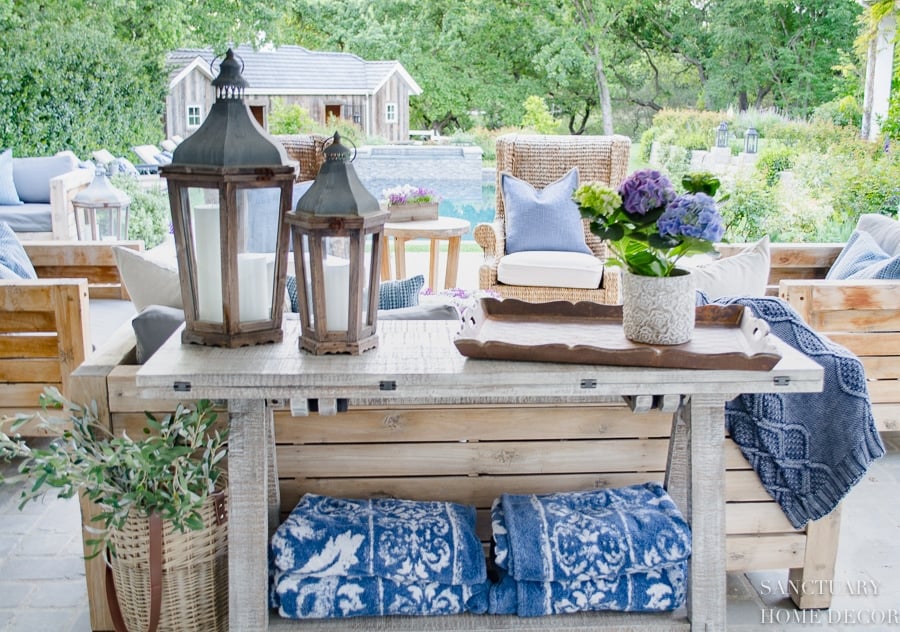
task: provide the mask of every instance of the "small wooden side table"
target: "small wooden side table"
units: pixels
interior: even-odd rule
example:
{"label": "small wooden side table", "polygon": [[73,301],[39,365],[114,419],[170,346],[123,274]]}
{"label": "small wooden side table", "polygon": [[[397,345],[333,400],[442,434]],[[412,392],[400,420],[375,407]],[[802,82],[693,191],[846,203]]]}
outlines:
{"label": "small wooden side table", "polygon": [[[384,234],[388,244],[394,238],[395,264],[396,279],[406,279],[405,244],[408,240],[425,238],[430,240],[428,288],[436,289],[436,279],[438,270],[439,240],[448,240],[448,250],[444,287],[446,289],[455,287],[457,282],[461,237],[470,230],[470,222],[461,218],[439,217],[433,220],[422,220],[403,222],[389,222],[384,225]],[[387,246],[385,246],[381,260],[381,274],[383,281],[392,278]]]}

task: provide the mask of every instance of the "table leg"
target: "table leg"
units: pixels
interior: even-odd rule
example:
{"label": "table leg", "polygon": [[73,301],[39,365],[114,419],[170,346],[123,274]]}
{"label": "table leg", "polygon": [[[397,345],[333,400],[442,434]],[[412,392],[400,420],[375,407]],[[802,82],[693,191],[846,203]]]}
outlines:
{"label": "table leg", "polygon": [[405,253],[405,239],[398,237],[394,237],[395,259],[395,265],[396,279],[401,280],[406,278]]}
{"label": "table leg", "polygon": [[262,631],[268,628],[267,572],[268,512],[267,502],[268,454],[267,442],[268,434],[267,410],[263,399],[255,400],[229,400],[229,519],[228,523],[229,629]]}
{"label": "table leg", "polygon": [[391,280],[390,258],[390,238],[385,236],[382,246],[381,254],[380,258],[381,276],[382,281]]}
{"label": "table leg", "polygon": [[690,579],[688,595],[688,611],[692,631],[724,630],[726,626],[726,574],[724,448],[724,402],[718,397],[710,395],[691,395],[684,411],[688,437],[689,481],[687,511],[692,530],[692,553],[690,563]]}
{"label": "table leg", "polygon": [[461,237],[457,237],[448,238],[448,251],[445,276],[445,289],[453,288],[457,286],[457,280],[461,243]]}
{"label": "table leg", "polygon": [[429,287],[433,290],[438,290],[436,283],[438,269],[439,245],[439,241],[436,239],[430,239],[429,258]]}

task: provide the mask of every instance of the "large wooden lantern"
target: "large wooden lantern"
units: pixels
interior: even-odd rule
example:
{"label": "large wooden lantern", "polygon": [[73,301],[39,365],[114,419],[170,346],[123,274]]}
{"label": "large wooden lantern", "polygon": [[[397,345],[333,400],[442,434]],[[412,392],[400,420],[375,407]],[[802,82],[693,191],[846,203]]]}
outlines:
{"label": "large wooden lantern", "polygon": [[[160,167],[160,174],[167,180],[186,324],[182,336],[182,342],[232,347],[281,341],[289,235],[283,219],[291,207],[295,165],[289,162],[283,146],[266,133],[255,120],[242,98],[247,84],[241,75],[241,65],[229,48],[213,83],[217,98],[202,126],[175,148],[171,165]],[[257,238],[260,234],[275,235],[276,252],[254,252],[254,244],[270,240]]]}
{"label": "large wooden lantern", "polygon": [[377,307],[381,250],[383,242],[383,227],[390,213],[382,210],[377,199],[362,185],[351,163],[349,150],[341,143],[339,134],[335,133],[332,143],[324,150],[325,160],[312,186],[298,201],[295,211],[288,213],[286,220],[291,227],[301,323],[300,348],[316,354],[339,353],[359,354],[377,346]]}

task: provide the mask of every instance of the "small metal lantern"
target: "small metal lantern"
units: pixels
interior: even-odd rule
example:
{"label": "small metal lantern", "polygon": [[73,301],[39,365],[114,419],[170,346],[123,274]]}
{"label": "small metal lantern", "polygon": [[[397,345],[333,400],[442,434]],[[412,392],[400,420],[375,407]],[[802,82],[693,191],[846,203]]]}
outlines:
{"label": "small metal lantern", "polygon": [[93,179],[90,185],[76,194],[72,200],[76,223],[76,235],[78,240],[127,240],[131,198],[124,192],[112,185],[107,176],[106,168],[98,165]]}
{"label": "small metal lantern", "polygon": [[332,143],[324,150],[325,160],[312,186],[298,201],[295,212],[288,213],[286,220],[291,227],[301,323],[300,348],[317,355],[332,353],[360,354],[377,346],[376,328],[380,262],[384,225],[390,213],[381,209],[378,201],[361,183],[351,163],[350,152],[340,141],[340,135],[335,133]]}
{"label": "small metal lantern", "polygon": [[753,154],[757,153],[758,149],[759,134],[755,128],[751,127],[745,132],[744,143],[744,151],[748,154]]}
{"label": "small metal lantern", "polygon": [[729,135],[729,127],[727,121],[722,121],[718,127],[716,133],[716,147],[728,147]]}
{"label": "small metal lantern", "polygon": [[[167,181],[186,322],[182,342],[232,347],[281,341],[289,236],[283,220],[291,206],[295,166],[289,162],[283,147],[259,126],[242,97],[247,84],[241,75],[241,65],[229,48],[213,83],[217,97],[204,123],[175,149],[171,164],[160,168],[160,173]],[[275,243],[275,252],[255,252],[254,245],[266,242]]]}

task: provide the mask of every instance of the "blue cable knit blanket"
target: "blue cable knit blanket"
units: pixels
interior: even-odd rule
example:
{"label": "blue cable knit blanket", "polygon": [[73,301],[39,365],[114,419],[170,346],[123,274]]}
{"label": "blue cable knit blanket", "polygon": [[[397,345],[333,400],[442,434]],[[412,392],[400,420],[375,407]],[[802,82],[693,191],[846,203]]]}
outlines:
{"label": "blue cable knit blanket", "polygon": [[[727,403],[725,417],[727,429],[761,479],[763,485],[779,504],[794,527],[800,529],[809,521],[819,519],[832,511],[846,494],[864,475],[870,463],[884,454],[884,447],[875,425],[863,365],[853,353],[810,329],[785,301],[772,297],[748,298],[719,298],[712,304],[739,304],[749,308],[769,324],[772,333],[822,366],[824,370],[824,387],[822,393],[744,394]],[[706,303],[705,296],[698,294],[698,304]]]}

